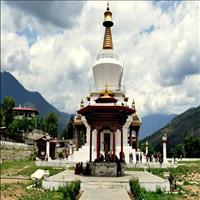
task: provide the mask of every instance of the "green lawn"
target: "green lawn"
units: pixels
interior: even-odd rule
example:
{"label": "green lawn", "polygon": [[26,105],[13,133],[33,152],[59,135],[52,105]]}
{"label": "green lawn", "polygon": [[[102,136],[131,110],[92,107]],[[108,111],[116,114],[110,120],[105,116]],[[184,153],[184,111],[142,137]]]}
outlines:
{"label": "green lawn", "polygon": [[[4,179],[5,183],[1,183],[1,199],[4,200],[55,200],[59,200],[64,199],[64,193],[63,191],[57,192],[59,191],[48,191],[41,188],[40,190],[27,190],[26,187],[31,185],[35,182],[31,180],[19,180],[23,182],[18,181],[15,183],[12,182],[13,179]],[[40,167],[36,166],[34,161],[25,160],[23,161],[7,161],[3,163],[0,165],[1,169],[1,174],[2,176],[11,177],[21,176],[26,177],[30,177],[32,173],[33,173],[38,169],[48,169],[50,173],[50,176],[54,174],[58,173],[64,170],[63,168],[44,167]]]}
{"label": "green lawn", "polygon": [[182,164],[175,168],[166,168],[168,169],[153,168],[147,170],[153,174],[157,175],[161,177],[163,177],[163,173],[166,172],[170,172],[176,180],[181,181],[187,181],[187,176],[191,174],[192,173],[196,174],[200,174],[200,161],[194,161],[190,162],[179,162]]}
{"label": "green lawn", "polygon": [[167,194],[158,194],[154,192],[147,192],[146,195],[146,200],[174,200],[177,195]]}
{"label": "green lawn", "polygon": [[63,198],[63,193],[59,192],[54,192],[42,190],[27,190],[26,187],[31,184],[31,182],[27,184],[23,183],[13,184],[2,184],[1,187],[1,193],[2,199],[23,200],[62,200]]}
{"label": "green lawn", "polygon": [[1,175],[4,176],[22,176],[29,177],[38,169],[45,169],[49,170],[50,176],[60,172],[64,170],[63,168],[44,167],[40,167],[35,165],[35,161],[23,160],[25,161],[6,161],[1,164]]}
{"label": "green lawn", "polygon": [[[165,169],[159,168],[149,168],[148,171],[153,174],[154,174],[163,178],[164,171],[165,172],[170,172],[175,180],[178,182],[182,182],[183,185],[177,185],[175,190],[179,193],[177,194],[167,194],[155,192],[146,192],[146,200],[172,200],[176,199],[179,200],[184,198],[184,193],[186,194],[189,200],[190,196],[192,198],[195,196],[196,199],[200,199],[200,161],[180,161],[182,162],[178,162],[178,167],[176,168],[169,168]],[[128,171],[138,171],[138,169],[136,168],[129,168]],[[139,169],[139,171],[143,171],[143,169]]]}

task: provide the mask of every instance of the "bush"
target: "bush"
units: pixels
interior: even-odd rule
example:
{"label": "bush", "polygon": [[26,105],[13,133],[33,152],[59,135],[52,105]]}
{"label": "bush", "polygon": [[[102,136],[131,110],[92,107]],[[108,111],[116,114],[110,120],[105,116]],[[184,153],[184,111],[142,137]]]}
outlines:
{"label": "bush", "polygon": [[64,158],[63,152],[58,152],[58,157],[62,159],[63,158]]}
{"label": "bush", "polygon": [[163,192],[160,187],[157,187],[156,189],[156,193],[159,194],[163,194]]}
{"label": "bush", "polygon": [[80,187],[80,182],[78,179],[77,181],[73,181],[69,183],[65,186],[63,187],[59,187],[58,192],[62,192],[63,194],[63,199],[66,200],[75,200],[78,193],[79,193]]}
{"label": "bush", "polygon": [[139,181],[136,179],[131,179],[129,182],[131,192],[134,196],[136,200],[145,200],[146,198],[146,190],[140,186]]}
{"label": "bush", "polygon": [[29,158],[30,161],[35,161],[36,159],[37,153],[35,148],[34,148],[31,153],[30,157]]}

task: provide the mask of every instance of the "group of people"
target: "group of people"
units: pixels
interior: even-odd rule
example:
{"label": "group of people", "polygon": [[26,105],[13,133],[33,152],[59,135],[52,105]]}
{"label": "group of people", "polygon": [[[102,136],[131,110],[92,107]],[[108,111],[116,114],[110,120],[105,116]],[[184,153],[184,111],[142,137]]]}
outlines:
{"label": "group of people", "polygon": [[109,153],[105,153],[105,157],[103,154],[100,154],[99,158],[97,158],[96,157],[95,162],[116,162],[116,160],[120,160],[118,161],[126,163],[125,162],[125,156],[123,152],[120,152],[119,154],[119,158],[111,152],[107,152]]}
{"label": "group of people", "polygon": [[[149,154],[145,155],[146,157],[145,163],[146,162],[156,162],[154,163],[159,162],[161,165],[163,162],[163,158],[161,154],[160,153],[157,153],[153,154]],[[141,162],[141,164],[143,160],[142,160],[143,158],[141,153],[139,154],[137,153],[135,158],[136,162],[137,163]],[[133,163],[134,159],[133,158],[133,153],[131,153],[133,152],[129,153],[129,162],[132,163]]]}
{"label": "group of people", "polygon": [[[142,162],[142,154],[136,154],[136,163],[141,162]],[[129,162],[132,163],[133,163],[133,159],[134,161],[133,157],[133,153],[131,153],[133,152],[129,153]]]}
{"label": "group of people", "polygon": [[163,162],[163,157],[160,153],[156,153],[154,154],[147,154],[146,157],[147,162],[155,162],[155,163],[159,162],[161,165]]}

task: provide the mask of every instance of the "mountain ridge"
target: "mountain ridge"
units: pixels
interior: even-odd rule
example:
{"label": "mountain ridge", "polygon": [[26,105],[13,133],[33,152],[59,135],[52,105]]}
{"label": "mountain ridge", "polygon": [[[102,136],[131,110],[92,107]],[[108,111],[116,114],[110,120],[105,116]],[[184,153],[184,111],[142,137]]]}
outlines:
{"label": "mountain ridge", "polygon": [[149,144],[150,144],[154,147],[156,151],[161,151],[162,153],[162,141],[163,131],[168,134],[167,135],[168,141],[167,145],[168,147],[168,152],[172,152],[173,149],[175,145],[180,144],[184,144],[186,138],[190,136],[196,136],[200,137],[200,106],[190,108],[184,112],[177,116],[170,122],[167,125],[160,129],[156,131],[151,135],[141,140],[141,144],[148,140]]}
{"label": "mountain ridge", "polygon": [[67,123],[71,115],[67,113],[58,111],[55,107],[48,102],[39,92],[35,91],[30,91],[25,88],[11,73],[7,72],[1,72],[1,103],[5,96],[12,96],[15,101],[16,106],[20,105],[33,107],[39,111],[40,116],[44,117],[50,112],[54,112],[57,116],[58,117],[59,131],[66,126]]}
{"label": "mountain ridge", "polygon": [[142,139],[152,134],[156,131],[162,128],[168,123],[172,120],[178,115],[176,114],[172,114],[156,113],[157,114],[153,114],[142,117],[142,124],[140,130],[140,139]]}

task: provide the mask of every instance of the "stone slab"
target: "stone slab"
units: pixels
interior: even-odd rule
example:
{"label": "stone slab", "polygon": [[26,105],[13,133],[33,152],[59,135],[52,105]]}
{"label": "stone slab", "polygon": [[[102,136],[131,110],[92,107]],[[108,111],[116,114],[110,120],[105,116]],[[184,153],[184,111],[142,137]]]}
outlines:
{"label": "stone slab", "polygon": [[123,187],[128,191],[130,191],[129,186],[129,180],[134,177],[134,178],[138,179],[140,183],[146,190],[151,191],[156,191],[158,187],[165,191],[170,191],[170,185],[168,180],[164,179],[163,179],[148,172],[134,171],[129,171],[131,172],[126,171],[124,176],[120,177],[96,177],[88,176],[74,175],[74,172],[69,170],[65,170],[65,171],[59,173],[48,178],[44,180],[42,184],[45,189],[49,189],[51,190],[56,189],[60,186],[64,185],[71,181],[76,180],[80,180],[81,182],[81,189],[83,190],[87,189],[88,185],[89,184],[91,188],[91,184],[96,184],[102,187],[108,183],[108,187],[114,187],[117,185],[121,187]]}
{"label": "stone slab", "polygon": [[130,198],[127,192],[124,188],[87,188],[83,193],[80,199],[81,200],[113,200],[130,200]]}

